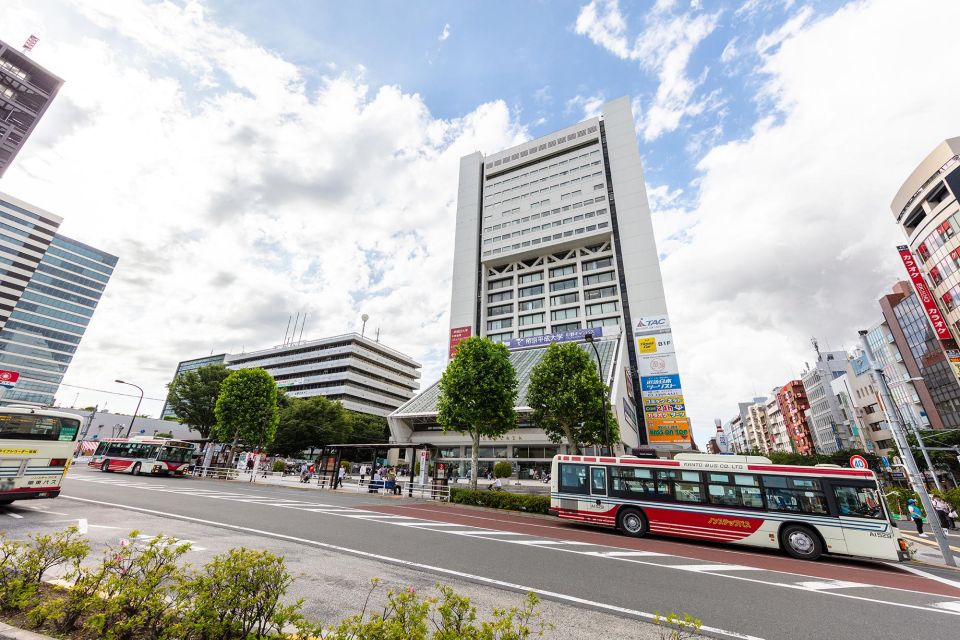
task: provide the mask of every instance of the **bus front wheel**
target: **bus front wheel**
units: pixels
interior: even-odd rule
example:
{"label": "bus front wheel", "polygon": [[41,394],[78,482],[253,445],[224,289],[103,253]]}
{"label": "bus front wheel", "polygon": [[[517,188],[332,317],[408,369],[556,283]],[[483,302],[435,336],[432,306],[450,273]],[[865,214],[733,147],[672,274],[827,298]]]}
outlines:
{"label": "bus front wheel", "polygon": [[648,521],[644,514],[638,510],[637,509],[622,509],[618,517],[618,528],[625,534],[632,537],[644,537],[648,531]]}
{"label": "bus front wheel", "polygon": [[795,558],[805,560],[817,560],[823,555],[823,546],[817,534],[807,527],[802,525],[791,525],[786,526],[781,533],[781,543],[787,554]]}
{"label": "bus front wheel", "polygon": [[100,468],[101,471],[107,473],[105,472],[109,472],[109,462],[108,460],[104,460],[101,465]]}

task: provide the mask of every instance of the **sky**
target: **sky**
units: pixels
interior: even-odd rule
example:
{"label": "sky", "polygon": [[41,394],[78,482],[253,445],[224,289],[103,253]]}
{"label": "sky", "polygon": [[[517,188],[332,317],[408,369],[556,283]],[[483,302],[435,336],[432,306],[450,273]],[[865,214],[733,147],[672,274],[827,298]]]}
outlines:
{"label": "sky", "polygon": [[260,349],[281,343],[290,314],[306,313],[304,339],[359,330],[361,313],[371,316],[366,329],[423,364],[423,387],[437,379],[445,363],[459,157],[477,151],[488,154],[593,116],[606,99],[631,96],[687,407],[700,443],[713,432],[713,418],[730,419],[741,402],[794,379],[814,357],[811,337],[824,349],[848,349],[857,345],[857,331],[881,320],[877,299],[904,275],[894,247],[903,241],[888,206],[915,165],[943,139],[958,135],[959,85],[943,77],[960,11],[958,2],[747,0],[743,2],[662,0],[327,2],[308,0],[1,0],[0,39],[16,45],[36,33],[33,57],[67,82],[3,181],[0,190],[61,215],[63,233],[120,256],[120,261],[58,395],[58,403],[132,413],[138,399],[113,380],[135,381],[147,391],[141,412],[157,416],[177,361],[217,353]]}

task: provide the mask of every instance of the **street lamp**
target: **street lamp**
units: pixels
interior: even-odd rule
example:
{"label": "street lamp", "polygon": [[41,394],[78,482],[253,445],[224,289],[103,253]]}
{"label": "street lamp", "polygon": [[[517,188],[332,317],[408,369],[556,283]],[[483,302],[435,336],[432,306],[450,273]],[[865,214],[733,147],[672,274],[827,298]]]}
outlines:
{"label": "street lamp", "polygon": [[[611,456],[611,452],[606,403],[606,392],[604,388],[601,389],[602,409],[602,413],[607,454]],[[598,373],[603,388],[603,375],[601,362],[599,353],[594,340],[594,336],[592,332],[587,332],[584,336],[585,341],[591,345],[596,356],[598,365]]]}
{"label": "street lamp", "polygon": [[[912,419],[908,422],[903,419],[902,414],[898,406],[894,406],[899,415],[900,413],[900,420],[908,426],[917,440],[917,442],[927,466],[930,471],[934,485],[938,491],[943,491],[943,487],[938,478],[936,472],[919,430]],[[904,385],[909,382],[922,382],[925,380],[921,377],[912,377],[900,380],[888,381],[888,385]],[[911,451],[907,451],[906,454],[912,455]],[[884,379],[889,378],[884,373]]]}
{"label": "street lamp", "polygon": [[117,383],[135,387],[140,391],[140,397],[138,401],[137,405],[130,423],[127,430],[126,437],[129,438],[136,417],[140,407],[140,405],[144,396],[144,392],[142,388],[137,385],[118,379],[114,381]]}

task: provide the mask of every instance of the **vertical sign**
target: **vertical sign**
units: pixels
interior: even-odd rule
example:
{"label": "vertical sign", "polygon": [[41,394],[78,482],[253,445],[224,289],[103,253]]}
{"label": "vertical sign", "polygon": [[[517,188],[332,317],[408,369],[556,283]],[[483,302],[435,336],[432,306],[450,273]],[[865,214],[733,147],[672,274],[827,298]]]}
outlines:
{"label": "vertical sign", "polygon": [[687,416],[669,320],[666,315],[640,317],[634,328],[634,347],[637,359],[641,386],[639,390],[644,418],[647,428],[648,444],[677,445],[689,444],[691,435],[690,422]]}
{"label": "vertical sign", "polygon": [[465,326],[463,327],[458,327],[450,329],[449,358],[453,358],[455,356],[457,349],[457,345],[465,338],[471,337],[472,333],[472,326]]}
{"label": "vertical sign", "polygon": [[952,338],[947,323],[940,311],[933,294],[929,289],[917,264],[908,246],[901,245],[897,248],[915,290],[927,314],[929,320],[939,340],[946,340]]}

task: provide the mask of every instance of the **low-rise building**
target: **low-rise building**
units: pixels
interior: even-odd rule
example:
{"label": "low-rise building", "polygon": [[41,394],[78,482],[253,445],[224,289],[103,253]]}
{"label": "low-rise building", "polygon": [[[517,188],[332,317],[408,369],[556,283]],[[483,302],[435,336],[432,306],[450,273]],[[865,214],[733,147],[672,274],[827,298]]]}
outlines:
{"label": "low-rise building", "polygon": [[809,400],[801,380],[797,379],[787,383],[777,391],[777,399],[788,435],[791,441],[793,450],[803,455],[810,455],[816,452],[805,413],[809,410]]}
{"label": "low-rise building", "polygon": [[778,399],[777,393],[780,388],[774,388],[768,397],[765,404],[765,408],[768,436],[768,452],[792,452],[791,442]]}

